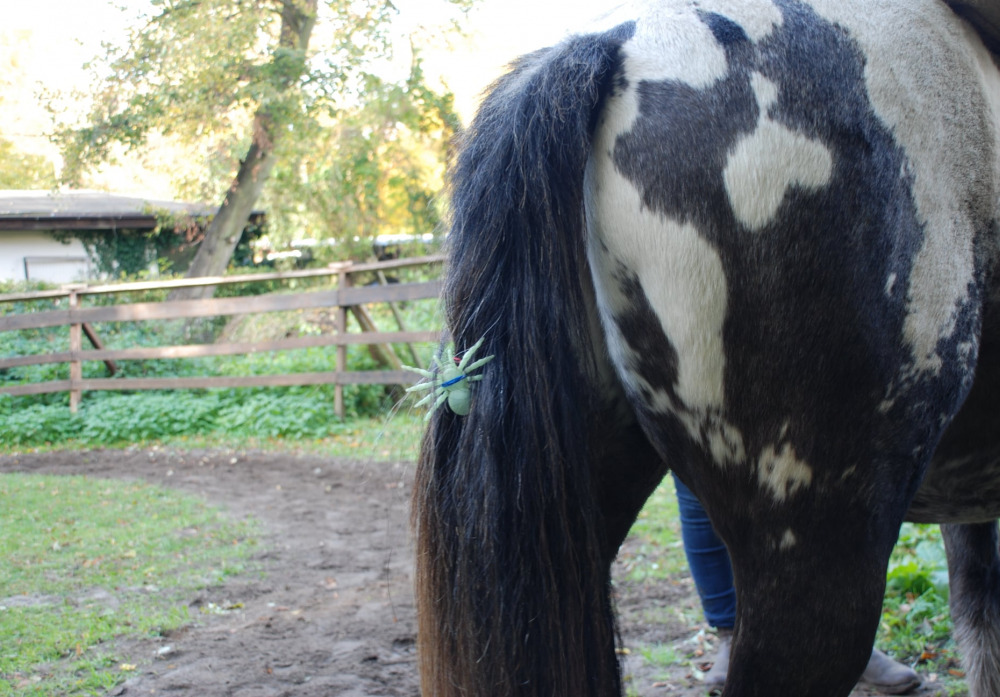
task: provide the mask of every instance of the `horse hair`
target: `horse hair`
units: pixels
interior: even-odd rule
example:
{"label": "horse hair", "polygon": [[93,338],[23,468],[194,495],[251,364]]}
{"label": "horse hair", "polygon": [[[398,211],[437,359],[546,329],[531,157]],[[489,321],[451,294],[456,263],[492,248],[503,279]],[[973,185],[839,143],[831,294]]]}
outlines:
{"label": "horse hair", "polygon": [[[614,651],[616,632],[610,596],[609,564],[612,558],[596,498],[587,436],[596,416],[592,381],[585,379],[593,363],[583,286],[587,275],[583,213],[583,183],[593,122],[619,64],[619,47],[633,32],[629,23],[602,36],[570,41],[524,58],[494,86],[462,141],[454,168],[448,269],[444,294],[447,324],[459,352],[485,336],[479,355],[496,355],[475,388],[471,413],[464,418],[438,409],[425,437],[418,465],[413,512],[417,549],[417,589],[422,685],[424,695],[620,695],[620,674]],[[454,589],[446,602],[434,594],[442,588]]]}

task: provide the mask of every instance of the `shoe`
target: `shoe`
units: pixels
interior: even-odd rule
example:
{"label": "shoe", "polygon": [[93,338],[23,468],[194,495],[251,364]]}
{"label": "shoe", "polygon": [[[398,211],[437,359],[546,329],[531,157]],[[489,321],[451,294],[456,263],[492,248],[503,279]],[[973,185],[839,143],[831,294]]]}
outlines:
{"label": "shoe", "polygon": [[[860,681],[885,694],[897,695],[906,694],[914,690],[922,684],[922,680],[917,673],[908,667],[896,661],[877,649],[873,649],[870,659]],[[705,674],[704,683],[709,690],[721,690],[726,680],[733,632],[729,629],[718,629],[718,648],[712,668]]]}
{"label": "shoe", "polygon": [[884,653],[874,648],[872,654],[860,681],[883,693],[894,695],[907,694],[921,685],[922,681],[918,674],[909,667],[894,660]]}
{"label": "shoe", "polygon": [[704,681],[706,687],[710,690],[721,690],[726,680],[728,669],[733,630],[721,628],[717,630],[718,642],[718,647],[712,668],[705,674]]}

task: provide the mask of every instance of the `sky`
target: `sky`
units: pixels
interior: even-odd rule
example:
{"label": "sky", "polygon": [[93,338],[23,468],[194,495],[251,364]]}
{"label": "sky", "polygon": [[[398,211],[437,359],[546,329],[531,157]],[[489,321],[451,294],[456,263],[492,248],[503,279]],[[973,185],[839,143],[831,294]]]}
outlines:
{"label": "sky", "polygon": [[[11,4],[4,12],[4,21],[0,29],[0,123],[4,124],[0,134],[15,141],[20,148],[54,157],[55,152],[45,135],[49,118],[38,96],[41,90],[69,91],[84,87],[89,79],[83,63],[101,53],[102,42],[118,43],[139,12],[150,5],[147,0],[34,0]],[[482,91],[501,73],[505,65],[520,54],[557,42],[571,30],[583,28],[587,19],[601,14],[620,0],[484,0],[470,13],[466,39],[451,40],[449,45],[431,40],[423,52],[427,74],[438,74],[443,83],[456,95],[456,105],[464,121],[471,117]],[[401,14],[398,22],[400,31],[436,23],[446,5],[445,0],[395,0]],[[3,53],[3,47],[17,46],[15,65]],[[134,186],[162,188],[165,182],[139,181]]]}

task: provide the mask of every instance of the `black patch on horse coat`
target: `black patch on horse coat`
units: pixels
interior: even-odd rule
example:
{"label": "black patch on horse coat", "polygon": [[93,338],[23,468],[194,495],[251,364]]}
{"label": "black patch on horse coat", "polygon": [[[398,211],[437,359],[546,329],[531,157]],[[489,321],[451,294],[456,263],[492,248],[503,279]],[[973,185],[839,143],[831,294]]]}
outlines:
{"label": "black patch on horse coat", "polygon": [[[978,298],[972,293],[952,336],[939,345],[944,365],[939,375],[899,385],[902,366],[912,363],[911,349],[903,337],[911,269],[925,236],[916,211],[906,156],[874,111],[866,93],[864,54],[843,28],[825,21],[801,2],[778,0],[784,23],[757,44],[739,26],[717,13],[700,14],[727,54],[728,74],[705,90],[677,81],[640,83],[640,115],[631,131],[619,137],[613,154],[616,166],[640,191],[644,205],[676,221],[693,224],[721,257],[728,287],[728,304],[723,333],[725,352],[725,418],[744,434],[748,460],[755,463],[763,448],[781,441],[792,444],[798,457],[814,467],[814,487],[837,483],[845,469],[894,463],[894,471],[910,473],[901,489],[911,495],[922,473],[912,454],[933,443],[967,391],[970,377],[957,359],[958,345],[974,337],[978,328]],[[833,157],[830,183],[814,191],[791,185],[775,215],[762,229],[750,230],[734,215],[722,174],[737,142],[756,129],[760,113],[750,78],[757,72],[777,86],[777,99],[767,116],[791,130],[824,145]],[[655,333],[665,342],[659,322],[618,318],[624,337],[634,347],[650,343],[644,334]],[[878,407],[890,394],[907,397],[883,414]],[[895,275],[895,292],[886,293],[887,279]],[[639,367],[643,378],[656,377],[647,367]],[[867,496],[867,487],[851,495]]]}

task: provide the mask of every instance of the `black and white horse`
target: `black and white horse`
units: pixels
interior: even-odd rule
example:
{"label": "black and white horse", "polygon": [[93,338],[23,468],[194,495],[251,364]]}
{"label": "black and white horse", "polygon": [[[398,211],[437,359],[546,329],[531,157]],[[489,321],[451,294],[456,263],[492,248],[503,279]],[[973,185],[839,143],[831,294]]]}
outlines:
{"label": "black and white horse", "polygon": [[479,355],[495,355],[472,386],[468,416],[437,410],[423,444],[414,499],[423,694],[430,696],[613,695],[621,691],[609,581],[610,563],[645,499],[670,468],[699,496],[732,556],[739,605],[726,696],[846,696],[866,665],[879,618],[888,558],[903,520],[945,523],[954,622],[973,696],[1000,696],[1000,564],[996,519],[1000,514],[1000,93],[997,0],[948,5],[936,0],[653,0],[611,16],[602,28],[524,57],[491,90],[466,135],[452,175],[452,224],[445,296],[448,327],[459,352],[484,339]]}

